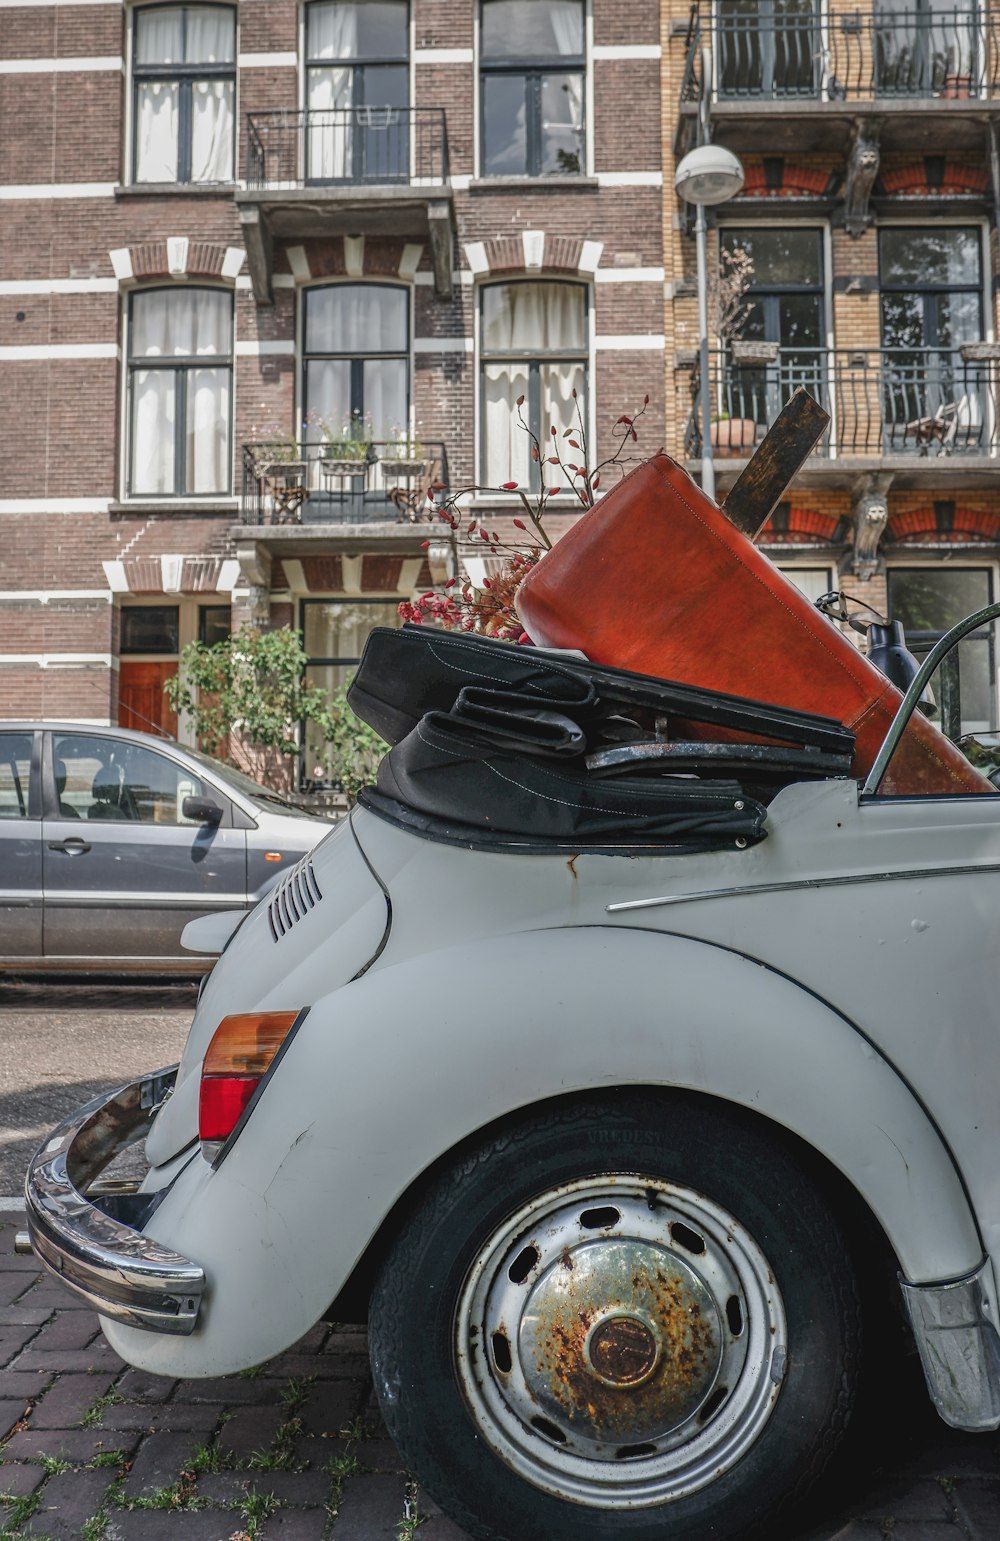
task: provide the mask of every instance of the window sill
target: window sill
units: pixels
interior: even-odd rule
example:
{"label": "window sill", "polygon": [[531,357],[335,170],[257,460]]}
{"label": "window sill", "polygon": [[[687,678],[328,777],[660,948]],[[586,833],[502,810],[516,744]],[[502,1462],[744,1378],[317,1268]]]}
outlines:
{"label": "window sill", "polygon": [[168,499],[130,499],[122,501],[111,500],[107,506],[110,515],[163,513],[185,515],[224,514],[230,516],[239,511],[240,503],[238,499],[220,497],[201,500],[179,497]]}
{"label": "window sill", "polygon": [[[492,495],[477,494],[461,507],[475,511],[482,510],[493,510],[500,514],[523,512],[524,505],[517,493],[507,493],[502,491]],[[586,508],[575,495],[563,494],[547,499],[542,520],[550,513],[562,513],[587,512]],[[526,494],[533,507],[536,495],[530,492]]]}
{"label": "window sill", "polygon": [[478,178],[470,180],[468,191],[477,194],[507,192],[593,192],[599,190],[598,178],[581,175],[567,176],[540,176],[534,177],[527,176]]}
{"label": "window sill", "polygon": [[223,183],[151,183],[117,184],[114,189],[115,199],[173,197],[222,198],[231,199],[238,186],[236,182],[231,181]]}

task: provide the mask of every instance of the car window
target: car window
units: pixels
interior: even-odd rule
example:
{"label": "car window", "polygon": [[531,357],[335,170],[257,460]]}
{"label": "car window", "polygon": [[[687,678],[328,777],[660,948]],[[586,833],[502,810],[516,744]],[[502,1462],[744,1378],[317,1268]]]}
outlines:
{"label": "car window", "polygon": [[29,809],[30,770],[32,751],[32,735],[28,733],[0,733],[0,819],[27,818]]}
{"label": "car window", "polygon": [[203,783],[192,771],[160,753],[135,743],[88,734],[53,734],[53,765],[61,818],[166,825],[196,825],[199,821],[185,818],[181,810],[185,796],[203,796]]}

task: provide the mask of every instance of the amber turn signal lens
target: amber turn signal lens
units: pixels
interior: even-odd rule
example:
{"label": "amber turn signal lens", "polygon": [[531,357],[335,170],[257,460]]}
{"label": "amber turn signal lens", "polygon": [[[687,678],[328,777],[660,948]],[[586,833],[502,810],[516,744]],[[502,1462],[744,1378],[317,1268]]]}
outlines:
{"label": "amber turn signal lens", "polygon": [[222,1142],[231,1134],[299,1014],[295,1011],[230,1015],[223,1019],[213,1036],[203,1062],[199,1103],[199,1137],[204,1142]]}

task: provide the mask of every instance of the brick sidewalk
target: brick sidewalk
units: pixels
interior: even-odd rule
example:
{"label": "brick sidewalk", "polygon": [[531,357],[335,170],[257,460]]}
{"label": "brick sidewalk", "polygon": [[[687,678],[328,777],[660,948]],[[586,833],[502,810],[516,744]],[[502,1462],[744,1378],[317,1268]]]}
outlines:
{"label": "brick sidewalk", "polygon": [[[0,1540],[111,1541],[411,1541],[468,1541],[409,1480],[386,1433],[373,1397],[363,1329],[318,1327],[259,1372],[210,1381],[181,1382],[149,1376],[125,1367],[100,1336],[95,1315],[39,1270],[33,1259],[13,1256],[14,1219],[4,1218],[0,1231]],[[1000,1536],[1000,1436],[955,1435],[938,1422],[925,1399],[896,1386],[885,1398],[886,1446],[878,1458],[868,1450],[849,1480],[840,1475],[836,1514],[819,1526],[771,1541],[997,1541]],[[876,1459],[894,1475],[878,1477]],[[849,1496],[855,1477],[864,1487]]]}

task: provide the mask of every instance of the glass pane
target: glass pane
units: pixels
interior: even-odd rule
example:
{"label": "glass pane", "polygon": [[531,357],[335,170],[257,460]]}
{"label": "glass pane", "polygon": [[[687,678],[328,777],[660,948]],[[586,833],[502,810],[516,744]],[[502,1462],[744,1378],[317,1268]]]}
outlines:
{"label": "glass pane", "polygon": [[581,73],[544,74],[541,78],[541,174],[578,175],[583,169],[583,106],[584,78]]}
{"label": "glass pane", "polygon": [[887,575],[890,612],[893,619],[901,621],[908,633],[943,633],[971,613],[988,605],[991,600],[991,581],[988,569],[910,569],[890,568]]}
{"label": "glass pane", "polygon": [[181,809],[184,796],[203,794],[203,782],[189,770],[158,753],[127,741],[104,738],[97,735],[69,734],[53,736],[54,761],[62,763],[66,773],[65,790],[60,800],[69,803],[79,817],[94,821],[124,821],[173,825],[198,823],[184,818]]}
{"label": "glass pane", "polygon": [[528,394],[529,376],[527,363],[511,362],[485,365],[484,373],[484,481],[487,486],[498,487],[511,480],[527,488],[531,483],[530,437],[519,421],[515,403],[519,396]]}
{"label": "glass pane", "polygon": [[947,348],[958,347],[961,343],[980,339],[982,335],[982,315],[981,296],[977,293],[946,293],[939,296],[937,306],[937,335],[931,339],[935,346]]}
{"label": "glass pane", "polygon": [[483,349],[489,353],[515,351],[538,355],[547,351],[582,350],[586,347],[586,318],[585,291],[581,285],[558,283],[528,283],[489,285],[483,292]]}
{"label": "glass pane", "polygon": [[948,285],[967,288],[981,285],[981,242],[978,228],[889,228],[879,231],[879,262],[881,283],[911,285],[919,289],[934,285]]}
{"label": "glass pane", "polygon": [[175,491],[175,450],[176,372],[170,369],[150,370],[135,369],[132,373],[131,464],[130,489],[133,494],[170,495]]}
{"label": "glass pane", "polygon": [[526,78],[519,75],[486,75],[483,80],[484,141],[483,154],[483,174],[489,176],[526,174],[527,169],[526,100]]}
{"label": "glass pane", "polygon": [[232,298],[227,292],[213,290],[159,289],[135,294],[132,301],[131,322],[131,353],[133,357],[177,357],[211,355],[230,355],[232,351]]}
{"label": "glass pane", "polygon": [[783,348],[817,348],[823,344],[823,314],[822,297],[818,294],[786,294],[779,297],[777,303],[779,323],[777,339]]}
{"label": "glass pane", "polygon": [[140,183],[176,182],[178,174],[178,129],[179,87],[176,82],[156,82],[139,83],[136,95],[135,152],[135,179]]}
{"label": "glass pane", "polygon": [[805,596],[812,603],[831,590],[832,585],[831,572],[825,568],[804,568],[780,567],[782,572]]}
{"label": "glass pane", "polygon": [[[577,406],[586,422],[586,367],[581,363],[543,366],[539,369],[540,389],[540,428],[543,441],[553,425],[560,436],[565,429],[578,427]],[[559,475],[557,468],[549,468],[548,483]],[[572,396],[576,390],[577,400]]]}
{"label": "glass pane", "polygon": [[405,180],[409,172],[409,122],[405,109],[409,103],[407,67],[391,66],[387,67],[365,67],[363,74],[363,104],[358,107],[355,134],[353,174],[361,182]]}
{"label": "glass pane", "polygon": [[918,295],[882,294],[882,339],[884,347],[891,349],[919,349],[923,346],[924,336],[923,307]]}
{"label": "glass pane", "polygon": [[137,10],[135,17],[135,61],[138,66],[160,64],[179,63],[183,61],[183,8],[166,7],[161,8]]}
{"label": "glass pane", "polygon": [[401,288],[368,284],[364,285],[339,285],[306,291],[305,347],[308,353],[352,353],[368,355],[380,352],[407,352],[408,346],[407,291]]}
{"label": "glass pane", "polygon": [[482,11],[481,51],[483,59],[517,58],[538,61],[567,56],[582,57],[584,50],[583,0],[484,0]]}
{"label": "glass pane", "polygon": [[[375,626],[398,626],[397,599],[361,603],[349,601],[306,602],[303,607],[304,646],[311,659],[335,659],[354,666],[359,660],[368,634]],[[309,676],[316,683],[328,683],[317,678],[317,667],[310,661]],[[330,678],[330,683],[340,683],[345,676],[353,672],[352,668]]]}
{"label": "glass pane", "polygon": [[351,414],[351,368],[349,360],[336,360],[308,360],[305,371],[305,395],[309,420],[304,427],[304,438],[318,442],[323,437],[319,419],[337,433],[340,425],[349,421]]}
{"label": "glass pane", "polygon": [[351,59],[356,58],[385,59],[406,59],[408,55],[408,9],[405,0],[358,0],[358,3],[312,4],[307,7],[307,52],[309,58]]}
{"label": "glass pane", "polygon": [[347,180],[353,173],[353,113],[354,70],[346,67],[310,70],[308,77],[308,104],[310,115],[307,133],[307,176],[314,179],[331,180]]}
{"label": "glass pane", "polygon": [[0,735],[0,819],[24,818],[28,816],[32,738],[30,734],[6,733]]}
{"label": "glass pane", "polygon": [[192,496],[226,492],[229,485],[229,469],[230,369],[198,368],[187,372],[186,489]]}
{"label": "glass pane", "polygon": [[175,655],[179,650],[179,611],[177,606],[123,606],[120,613],[120,654],[149,653]]}
{"label": "glass pane", "polygon": [[233,81],[196,81],[192,84],[191,163],[191,181],[196,182],[215,182],[231,180],[233,173],[233,104],[235,87]]}
{"label": "glass pane", "polygon": [[408,364],[404,359],[365,360],[363,367],[363,390],[362,413],[364,419],[370,423],[373,439],[390,440],[404,434],[408,418]]}
{"label": "glass pane", "polygon": [[235,11],[222,5],[202,8],[188,7],[186,21],[186,38],[185,61],[189,64],[235,63]]}
{"label": "glass pane", "polygon": [[204,645],[213,646],[228,639],[231,633],[231,608],[228,604],[220,606],[200,606],[199,611],[199,639]]}
{"label": "glass pane", "polygon": [[822,233],[816,229],[743,229],[728,228],[721,233],[721,244],[724,250],[743,250],[748,254],[753,265],[753,285],[768,288],[791,284],[821,285],[823,280],[822,251]]}

